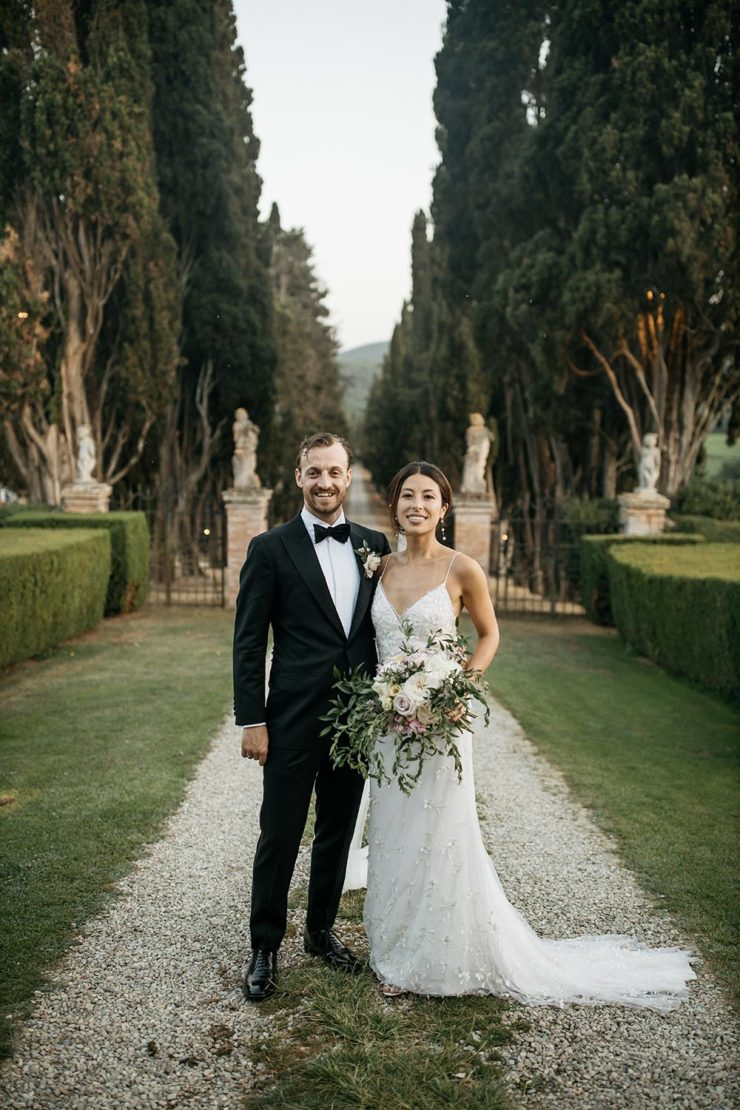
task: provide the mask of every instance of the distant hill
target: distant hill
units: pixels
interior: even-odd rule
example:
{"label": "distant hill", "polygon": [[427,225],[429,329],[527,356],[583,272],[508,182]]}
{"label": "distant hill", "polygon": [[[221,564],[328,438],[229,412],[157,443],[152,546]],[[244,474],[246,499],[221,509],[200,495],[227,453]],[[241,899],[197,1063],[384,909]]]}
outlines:
{"label": "distant hill", "polygon": [[347,412],[353,422],[362,415],[373,380],[380,370],[383,359],[389,347],[388,341],[380,341],[341,351],[338,356],[338,362],[342,379],[345,384],[345,403]]}

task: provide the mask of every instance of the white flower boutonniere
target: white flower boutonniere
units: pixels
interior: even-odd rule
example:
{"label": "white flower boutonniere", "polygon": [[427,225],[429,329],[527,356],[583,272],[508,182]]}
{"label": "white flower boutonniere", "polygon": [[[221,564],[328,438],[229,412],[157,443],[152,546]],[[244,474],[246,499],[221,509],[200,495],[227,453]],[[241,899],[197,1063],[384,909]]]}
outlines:
{"label": "white flower boutonniere", "polygon": [[382,557],[379,553],[373,551],[368,545],[366,541],[363,541],[362,547],[354,550],[359,557],[363,565],[365,577],[372,578],[381,563]]}

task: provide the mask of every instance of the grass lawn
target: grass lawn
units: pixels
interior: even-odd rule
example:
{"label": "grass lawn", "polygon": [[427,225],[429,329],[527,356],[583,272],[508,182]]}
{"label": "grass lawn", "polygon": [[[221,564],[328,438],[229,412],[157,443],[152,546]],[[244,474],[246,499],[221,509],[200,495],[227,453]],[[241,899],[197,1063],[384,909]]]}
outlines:
{"label": "grass lawn", "polygon": [[[490,997],[472,996],[442,999],[411,997],[386,1001],[380,997],[377,980],[369,970],[357,976],[339,975],[316,960],[304,959],[281,975],[279,992],[260,1008],[278,1017],[279,1032],[259,1045],[259,1059],[268,1069],[245,1099],[246,1106],[324,1110],[328,1107],[393,1108],[397,1110],[433,1110],[445,1106],[503,1110],[511,1104],[500,1083],[500,1048],[512,1039],[512,1030],[529,1028],[524,1016],[504,1024],[501,1017],[508,1004]],[[344,894],[340,911],[340,936],[359,954],[367,958],[367,943],[362,930],[363,890]],[[301,921],[305,910],[305,889],[292,891],[291,908]]]}
{"label": "grass lawn", "polygon": [[44,971],[66,951],[79,924],[100,908],[112,883],[123,875],[180,801],[186,785],[231,703],[231,635],[234,614],[218,609],[171,609],[146,607],[138,613],[106,620],[98,629],[62,646],[47,658],[18,665],[0,676],[0,867],[4,908],[0,920],[0,965],[4,969],[0,991],[0,1049],[9,1051],[9,1012],[22,1012],[34,989],[42,985]]}
{"label": "grass lawn", "polygon": [[738,756],[740,752],[740,713],[727,702],[661,670],[626,647],[615,633],[579,620],[511,619],[502,621],[501,647],[488,675],[494,695],[517,717],[529,738],[547,758],[563,772],[576,797],[590,808],[597,823],[616,839],[625,862],[687,932],[694,935],[721,978],[737,994],[740,987],[737,958]]}

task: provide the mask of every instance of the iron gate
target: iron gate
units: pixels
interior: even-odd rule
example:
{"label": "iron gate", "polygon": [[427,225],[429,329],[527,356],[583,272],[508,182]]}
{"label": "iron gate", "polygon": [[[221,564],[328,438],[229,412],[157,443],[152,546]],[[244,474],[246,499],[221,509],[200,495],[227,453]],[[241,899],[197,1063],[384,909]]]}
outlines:
{"label": "iron gate", "polygon": [[563,614],[584,615],[580,597],[580,559],[579,542],[582,535],[616,531],[615,524],[610,517],[598,522],[585,522],[570,515],[566,507],[555,502],[535,511],[523,511],[520,507],[504,514],[492,525],[490,575],[493,601],[497,611],[557,615]]}
{"label": "iron gate", "polygon": [[226,533],[225,511],[221,499],[200,502],[186,509],[179,507],[176,498],[167,499],[150,491],[136,491],[117,504],[116,508],[142,511],[146,514],[150,535],[150,601],[170,605],[199,605],[223,607],[225,595]]}

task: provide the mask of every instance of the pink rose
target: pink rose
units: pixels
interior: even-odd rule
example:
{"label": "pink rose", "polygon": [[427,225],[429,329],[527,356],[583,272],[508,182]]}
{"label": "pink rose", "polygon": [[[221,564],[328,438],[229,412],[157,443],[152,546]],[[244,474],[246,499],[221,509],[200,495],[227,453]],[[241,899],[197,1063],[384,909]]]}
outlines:
{"label": "pink rose", "polygon": [[405,693],[402,692],[397,694],[393,700],[393,708],[398,714],[404,717],[409,717],[412,713],[412,703],[410,699]]}
{"label": "pink rose", "polygon": [[420,733],[426,731],[426,727],[416,716],[408,721],[408,726],[412,733]]}

